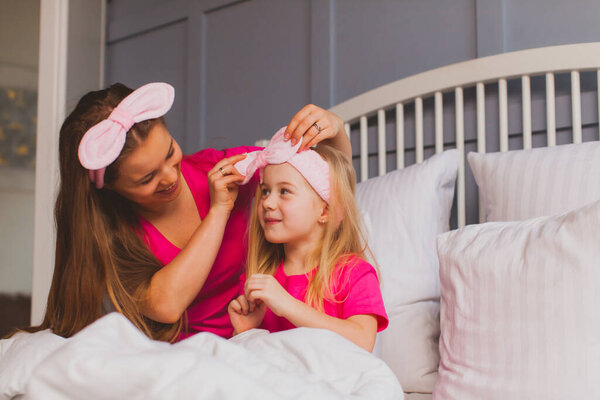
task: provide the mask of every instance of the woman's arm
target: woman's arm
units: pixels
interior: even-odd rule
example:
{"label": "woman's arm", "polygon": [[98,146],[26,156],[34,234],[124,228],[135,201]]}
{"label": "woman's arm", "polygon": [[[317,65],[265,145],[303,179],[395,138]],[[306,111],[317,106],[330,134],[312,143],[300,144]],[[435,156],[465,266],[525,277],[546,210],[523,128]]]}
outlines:
{"label": "woman's arm", "polygon": [[[211,269],[221,245],[226,225],[238,193],[238,186],[234,183],[239,182],[244,178],[231,166],[246,157],[242,154],[219,161],[208,174],[211,203],[209,211],[180,253],[169,263],[154,274],[145,295],[145,300],[141,308],[147,317],[162,323],[173,323],[177,321],[202,288]],[[225,175],[220,172],[221,167],[231,174]]]}
{"label": "woman's arm", "polygon": [[298,151],[311,147],[321,142],[329,145],[343,152],[350,158],[352,157],[352,150],[350,141],[348,135],[345,130],[343,122],[337,115],[312,104],[308,104],[295,114],[289,123],[285,134],[292,140],[293,145],[302,137],[304,143]]}
{"label": "woman's arm", "polygon": [[307,327],[328,329],[341,335],[368,351],[373,351],[377,329],[377,320],[375,316],[367,314],[354,315],[346,319],[342,319],[330,316],[315,309],[290,295],[272,275],[254,274],[248,280],[245,287],[246,294],[250,302],[262,301],[275,314],[285,318],[297,327]]}

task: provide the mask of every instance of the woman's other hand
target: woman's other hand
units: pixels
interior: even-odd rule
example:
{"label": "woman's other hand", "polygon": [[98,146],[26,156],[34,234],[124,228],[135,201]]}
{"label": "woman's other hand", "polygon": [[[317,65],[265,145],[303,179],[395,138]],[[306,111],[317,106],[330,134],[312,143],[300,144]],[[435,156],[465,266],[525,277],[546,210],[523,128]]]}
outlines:
{"label": "woman's other hand", "polygon": [[243,182],[244,177],[232,166],[237,162],[242,160],[247,156],[244,154],[239,154],[219,161],[215,165],[208,173],[208,178],[211,204],[211,208],[215,207],[229,212],[232,210],[239,191],[237,183]]}
{"label": "woman's other hand", "polygon": [[303,142],[298,151],[302,151],[319,143],[324,142],[340,150],[351,157],[352,153],[351,145],[342,120],[335,114],[322,108],[312,104],[308,104],[298,111],[288,124],[285,135],[286,139],[290,139],[294,145],[302,138]]}

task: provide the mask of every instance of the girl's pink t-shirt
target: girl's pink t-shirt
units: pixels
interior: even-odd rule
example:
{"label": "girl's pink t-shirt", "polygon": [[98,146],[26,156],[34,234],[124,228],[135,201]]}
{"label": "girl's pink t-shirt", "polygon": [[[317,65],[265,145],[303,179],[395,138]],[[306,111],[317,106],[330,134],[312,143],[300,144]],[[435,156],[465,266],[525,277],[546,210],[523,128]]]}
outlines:
{"label": "girl's pink t-shirt", "polygon": [[[342,266],[338,266],[331,282],[334,301],[324,299],[323,310],[327,315],[342,319],[346,319],[354,315],[369,314],[377,318],[378,326],[377,331],[383,331],[388,325],[388,319],[381,294],[378,276],[373,266],[361,258],[352,257]],[[305,302],[306,292],[312,273],[297,275],[286,275],[282,263],[275,272],[274,277],[288,293],[298,300]],[[285,318],[278,316],[267,308],[261,327],[271,332],[277,332],[297,327]],[[245,282],[245,273],[240,279],[242,289]]]}
{"label": "girl's pink t-shirt", "polygon": [[[258,181],[258,172],[248,185],[240,186],[239,193],[225,229],[223,240],[215,261],[202,289],[187,309],[188,330],[179,335],[178,341],[202,331],[209,332],[227,338],[232,336],[233,329],[227,311],[228,303],[237,296],[239,279],[244,270],[247,253],[247,241],[245,237],[250,213],[250,207]],[[260,147],[244,146],[223,150],[206,149],[189,156],[184,156],[181,162],[181,172],[193,195],[201,219],[205,219],[210,207],[210,198],[207,174],[219,160],[238,154],[260,150]],[[181,250],[164,237],[152,224],[143,218],[140,218],[145,240],[149,248],[163,265],[169,264]]]}

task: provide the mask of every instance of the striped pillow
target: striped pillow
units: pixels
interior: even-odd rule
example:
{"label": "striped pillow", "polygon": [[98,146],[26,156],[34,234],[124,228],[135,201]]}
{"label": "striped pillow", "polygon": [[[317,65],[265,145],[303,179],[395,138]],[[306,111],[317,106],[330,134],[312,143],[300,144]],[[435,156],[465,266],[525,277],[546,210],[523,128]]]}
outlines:
{"label": "striped pillow", "polygon": [[484,207],[487,221],[517,221],[540,216],[556,215],[600,199],[600,142],[588,142],[583,144],[569,145],[488,154],[468,153],[468,160],[474,175]]}
{"label": "striped pillow", "polygon": [[440,368],[433,398],[446,400],[545,399],[600,399],[600,306],[600,245],[600,201],[594,203],[560,216],[545,217],[519,222],[497,222],[470,226],[438,236],[437,246],[440,264],[441,306]]}
{"label": "striped pillow", "polygon": [[439,360],[438,344],[439,332],[439,296],[438,263],[435,241],[437,235],[448,230],[459,158],[458,150],[452,149],[433,156],[424,162],[359,183],[356,192],[357,203],[364,217],[371,247],[380,270],[381,288],[389,322],[388,328],[378,334],[376,351],[395,373],[406,392],[431,393],[436,379]]}

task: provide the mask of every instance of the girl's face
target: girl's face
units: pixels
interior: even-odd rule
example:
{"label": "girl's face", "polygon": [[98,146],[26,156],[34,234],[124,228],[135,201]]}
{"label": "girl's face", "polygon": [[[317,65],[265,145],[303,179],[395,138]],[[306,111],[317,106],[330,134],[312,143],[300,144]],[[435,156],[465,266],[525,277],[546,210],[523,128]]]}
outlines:
{"label": "girl's face", "polygon": [[327,205],[317,194],[298,171],[288,163],[274,165],[268,165],[264,170],[263,182],[261,186],[261,196],[258,210],[260,223],[264,231],[266,240],[272,243],[295,244],[302,242],[312,242],[320,240],[324,223],[327,219]]}
{"label": "girl's face", "polygon": [[175,200],[181,191],[181,177],[180,164],[182,157],[181,149],[172,137],[164,124],[158,123],[150,131],[146,139],[131,152],[121,163],[119,167],[118,177],[108,188],[117,192],[146,210],[154,210],[164,204]]}

